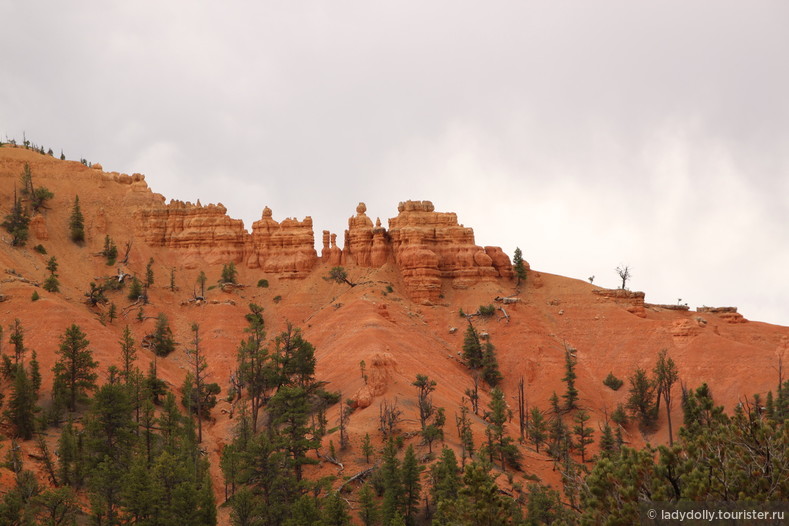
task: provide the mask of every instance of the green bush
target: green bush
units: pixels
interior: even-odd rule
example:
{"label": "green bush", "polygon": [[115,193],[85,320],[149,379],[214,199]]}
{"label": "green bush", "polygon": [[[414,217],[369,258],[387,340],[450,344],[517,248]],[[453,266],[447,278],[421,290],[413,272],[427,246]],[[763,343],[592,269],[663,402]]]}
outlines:
{"label": "green bush", "polygon": [[273,300],[275,303],[279,303],[281,301],[282,297],[278,295],[273,298]]}
{"label": "green bush", "polygon": [[37,301],[41,298],[40,297],[37,291],[33,291],[31,299],[33,302]]}
{"label": "green bush", "polygon": [[496,308],[491,304],[486,306],[481,305],[478,310],[479,315],[484,316],[492,316],[495,312]]}
{"label": "green bush", "polygon": [[615,391],[617,391],[623,385],[624,381],[614,376],[612,372],[609,372],[608,376],[603,380],[603,384]]}
{"label": "green bush", "polygon": [[262,288],[267,288],[269,287],[269,283],[267,279],[260,279],[257,283],[257,287]]}
{"label": "green bush", "polygon": [[38,244],[33,249],[37,252],[41,254],[47,254],[46,248],[42,246],[44,245]]}

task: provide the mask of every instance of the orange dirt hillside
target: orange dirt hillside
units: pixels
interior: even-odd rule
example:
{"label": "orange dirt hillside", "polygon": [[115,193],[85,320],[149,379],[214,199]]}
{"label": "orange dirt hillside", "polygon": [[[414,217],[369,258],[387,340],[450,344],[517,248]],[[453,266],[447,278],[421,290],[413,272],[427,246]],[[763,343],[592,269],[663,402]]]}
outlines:
{"label": "orange dirt hillside", "polygon": [[[478,245],[472,229],[462,225],[455,213],[437,212],[430,201],[408,201],[393,208],[388,224],[368,217],[363,203],[350,215],[348,231],[337,235],[327,231],[318,234],[323,246],[319,254],[311,218],[284,219],[261,203],[262,215],[249,232],[221,206],[171,202],[153,192],[144,176],[114,173],[7,145],[0,149],[0,210],[8,215],[25,162],[31,167],[34,186],[45,186],[55,194],[44,213],[33,217],[26,247],[11,247],[9,233],[0,230],[0,322],[4,329],[2,351],[9,352],[8,327],[17,317],[24,327],[26,347],[37,351],[43,375],[41,404],[49,400],[55,352],[66,327],[75,322],[86,332],[104,383],[109,365],[120,365],[119,338],[127,324],[138,343],[153,330],[158,313],[167,315],[179,346],[171,355],[158,359],[158,374],[177,391],[185,376],[191,323],[199,323],[210,379],[222,387],[221,399],[204,429],[204,448],[210,460],[218,505],[225,501],[218,455],[232,437],[234,408],[226,398],[250,301],[263,306],[268,335],[271,339],[292,322],[316,348],[317,376],[356,407],[349,420],[351,449],[341,454],[346,476],[366,468],[360,444],[367,432],[380,447],[379,404],[396,401],[404,416],[399,427],[407,433],[420,428],[413,379],[423,373],[437,382],[433,405],[447,409],[446,445],[459,448],[454,416],[473,378],[459,357],[468,320],[458,312],[474,313],[481,304],[502,307],[489,317],[473,316],[470,321],[496,347],[506,398],[515,413],[508,430],[517,437],[517,383],[523,377],[527,404],[548,410],[551,393],[564,393],[565,349],[575,353],[580,405],[590,411],[597,439],[606,415],[627,398],[627,385],[615,392],[601,383],[610,371],[625,381],[639,366],[651,372],[659,350],[666,349],[678,366],[681,382],[691,388],[708,381],[717,402],[731,409],[740,399],[776,388],[778,362],[789,348],[789,328],[746,320],[730,308],[700,312],[646,303],[644,294],[609,290],[539,270],[529,270],[527,279],[517,290],[510,260],[498,247]],[[151,257],[156,278],[139,322],[140,305],[132,305],[124,291],[106,293],[120,315],[111,324],[107,319],[108,305],[89,307],[84,300],[90,284],[121,272],[142,276]],[[525,444],[524,469],[515,480],[535,476],[550,484],[559,483],[549,458]],[[644,437],[635,426],[624,431],[625,440],[635,445],[668,442],[665,411],[661,411],[656,433]],[[76,194],[85,217],[86,241],[80,246],[70,241],[68,223]],[[48,293],[39,286],[47,278],[46,261],[54,255],[59,263],[60,293]],[[110,267],[100,253],[109,234],[122,256],[129,245],[128,260]],[[224,263],[235,263],[240,287],[216,287]],[[337,474],[339,467],[326,462],[307,469],[307,477]],[[202,270],[208,277],[206,300],[195,300],[197,277]],[[324,279],[335,266],[343,266],[352,285]],[[148,349],[138,350],[138,364],[144,371],[155,357]],[[483,442],[485,424],[481,417],[473,417],[476,444]],[[329,410],[329,428],[337,426],[341,402]],[[675,434],[683,415],[676,401],[673,416]],[[324,449],[340,440],[337,432],[324,438]],[[423,457],[427,451],[416,436],[410,439]],[[484,387],[479,406],[485,408],[490,396]],[[228,523],[228,509],[220,509],[220,522]],[[36,451],[32,441],[21,446],[28,454]],[[7,469],[0,469],[0,481],[10,481]],[[50,430],[51,449],[55,449],[56,431]],[[0,384],[8,400],[9,381]],[[172,272],[177,288],[169,289]],[[33,250],[40,243],[47,254]],[[256,286],[264,278],[269,287]],[[6,452],[8,439],[0,440]]]}

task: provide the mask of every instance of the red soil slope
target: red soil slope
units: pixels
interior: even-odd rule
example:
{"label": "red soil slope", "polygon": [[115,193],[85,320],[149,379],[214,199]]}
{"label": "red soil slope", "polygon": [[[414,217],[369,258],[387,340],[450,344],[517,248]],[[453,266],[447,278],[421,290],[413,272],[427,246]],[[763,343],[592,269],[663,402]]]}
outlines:
{"label": "red soil slope", "polygon": [[[393,240],[359,213],[353,218],[346,252],[325,242],[323,258],[310,254],[311,222],[289,222],[295,237],[270,222],[253,236],[225,214],[224,208],[177,205],[164,214],[164,198],[149,191],[142,177],[114,174],[18,148],[0,147],[0,209],[6,214],[25,162],[30,164],[35,186],[47,186],[55,195],[44,215],[34,218],[26,248],[12,248],[5,230],[0,248],[0,324],[6,328],[17,317],[24,324],[27,347],[37,350],[44,377],[42,400],[47,399],[59,337],[72,322],[86,331],[104,379],[108,365],[119,365],[119,337],[127,323],[138,342],[152,329],[158,312],[166,313],[180,345],[172,355],[158,361],[160,376],[177,389],[184,377],[190,323],[198,321],[211,377],[226,394],[249,301],[261,304],[271,338],[292,322],[317,349],[318,377],[360,406],[350,417],[351,450],[342,454],[345,476],[365,468],[359,443],[366,432],[377,436],[379,402],[396,400],[403,413],[402,431],[415,431],[419,427],[413,378],[421,372],[438,382],[433,403],[447,410],[446,444],[458,447],[453,417],[472,378],[459,359],[466,322],[457,312],[471,312],[501,296],[517,296],[521,301],[503,306],[508,316],[475,317],[472,323],[494,343],[504,378],[503,389],[514,410],[518,379],[525,379],[527,403],[546,409],[552,392],[563,393],[565,348],[575,348],[580,404],[590,411],[594,428],[628,395],[626,387],[614,392],[601,383],[609,371],[624,380],[638,367],[652,371],[658,351],[665,348],[678,365],[682,382],[691,388],[708,381],[718,402],[730,409],[739,399],[776,388],[776,366],[789,345],[789,328],[749,321],[727,312],[694,312],[643,304],[643,296],[602,291],[587,283],[533,270],[519,292],[496,248],[475,246],[472,233],[447,215],[419,216],[431,226],[433,238],[420,229],[415,215],[394,221]],[[149,258],[154,258],[155,281],[142,323],[123,292],[109,294],[122,314],[113,324],[102,322],[102,309],[90,309],[83,301],[89,282],[116,272],[98,254],[109,234],[122,252],[126,241],[133,242],[125,271],[142,276]],[[223,399],[204,431],[204,445],[211,459],[218,502],[223,500],[219,453],[232,434],[231,404]],[[218,280],[223,262],[239,261],[239,282],[247,287],[228,292],[209,290],[206,302],[191,302],[198,272],[205,271],[211,285]],[[68,219],[77,193],[86,219],[86,244],[79,248],[68,239]],[[557,478],[548,459],[525,446],[525,473],[556,484]],[[55,254],[60,264],[61,293],[51,295],[37,286],[47,277],[46,260]],[[633,444],[668,442],[665,413],[660,415],[658,432],[645,438],[633,426],[623,434]],[[355,287],[324,280],[331,267],[342,263]],[[145,370],[153,355],[144,349],[139,352],[139,365]],[[337,472],[337,466],[325,463],[312,471],[325,474]],[[478,443],[482,440],[484,423],[476,417],[474,432]],[[170,269],[175,269],[177,291],[169,291]],[[329,412],[330,427],[338,420],[339,405]],[[368,386],[361,376],[360,361],[366,362]],[[48,250],[43,256],[30,248],[40,243]],[[255,287],[259,279],[268,279],[269,288]],[[675,406],[673,422],[681,422],[681,411]],[[324,445],[340,440],[335,433],[324,440]],[[419,214],[427,214],[426,205],[417,204]],[[30,301],[34,290],[42,299]],[[517,417],[509,427],[515,434]],[[482,393],[481,408],[489,397]]]}

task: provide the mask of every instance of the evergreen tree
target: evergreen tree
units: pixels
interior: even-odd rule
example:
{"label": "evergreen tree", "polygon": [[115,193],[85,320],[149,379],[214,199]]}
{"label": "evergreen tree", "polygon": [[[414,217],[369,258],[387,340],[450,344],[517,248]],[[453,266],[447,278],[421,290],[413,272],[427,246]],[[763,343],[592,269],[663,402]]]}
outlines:
{"label": "evergreen tree", "polygon": [[59,358],[54,367],[55,381],[61,381],[68,393],[68,409],[75,412],[77,399],[86,391],[95,389],[97,376],[93,370],[98,366],[97,362],[93,361],[92,352],[88,347],[89,343],[84,333],[77,324],[72,324],[65,332],[61,338],[61,342],[58,352]]}
{"label": "evergreen tree", "polygon": [[50,274],[44,282],[42,286],[46,291],[54,293],[59,291],[59,283],[57,271],[59,265],[58,264],[55,256],[53,256],[47,261],[47,265],[46,267]]}
{"label": "evergreen tree", "polygon": [[32,439],[35,428],[35,418],[37,395],[35,388],[29,377],[25,366],[21,364],[17,366],[14,378],[13,390],[9,400],[8,408],[4,415],[14,427],[15,431],[15,436],[24,440],[28,440]]}
{"label": "evergreen tree", "polygon": [[[190,370],[192,377],[194,393],[193,397],[195,401],[195,412],[197,416],[198,428],[198,443],[202,443],[202,421],[203,417],[210,414],[210,409],[215,405],[216,401],[215,395],[218,394],[218,384],[207,384],[206,380],[207,374],[207,362],[200,346],[201,340],[199,334],[199,324],[193,323],[191,327],[193,335],[192,346],[186,349],[186,353],[189,361]],[[210,407],[204,407],[207,401]]]}
{"label": "evergreen tree", "polygon": [[275,344],[276,360],[279,374],[278,385],[281,386],[287,384],[305,388],[313,382],[316,363],[314,354],[315,350],[311,343],[303,338],[300,328],[294,328],[291,324],[287,324],[286,330],[276,337]]}
{"label": "evergreen tree", "polygon": [[250,312],[245,316],[249,326],[244,330],[248,335],[247,339],[241,341],[237,355],[239,384],[245,387],[250,400],[252,427],[253,431],[257,430],[258,417],[259,411],[267,401],[268,391],[276,385],[277,381],[276,365],[265,343],[266,336],[264,319],[262,315],[263,308],[253,303],[249,303]]}
{"label": "evergreen tree", "polygon": [[389,524],[399,513],[402,517],[401,511],[404,506],[405,494],[400,463],[396,455],[396,445],[391,437],[385,445],[382,455],[381,480],[383,487],[382,517],[384,524]]}
{"label": "evergreen tree", "polygon": [[673,401],[671,392],[674,384],[679,378],[677,367],[673,360],[667,356],[667,349],[662,349],[659,354],[657,363],[654,370],[657,393],[657,400],[656,413],[659,408],[661,396],[665,403],[667,417],[669,430],[669,445],[673,445],[673,432],[671,416],[671,410]]}
{"label": "evergreen tree", "polygon": [[603,428],[602,433],[600,440],[600,451],[602,456],[609,456],[617,451],[617,442],[610,424],[606,422]]}
{"label": "evergreen tree", "polygon": [[329,496],[324,499],[321,514],[320,526],[346,526],[351,524],[351,518],[348,512],[348,508],[344,499],[340,496],[338,492],[332,492]]}
{"label": "evergreen tree", "polygon": [[513,269],[515,276],[517,280],[516,286],[519,286],[521,282],[526,280],[526,273],[525,264],[522,255],[521,248],[516,247],[513,258]]}
{"label": "evergreen tree", "polygon": [[167,316],[163,313],[159,313],[154,332],[152,336],[152,348],[155,354],[159,356],[168,356],[175,348],[175,342],[173,338],[173,334],[168,322]]}
{"label": "evergreen tree", "polygon": [[370,460],[370,457],[374,451],[371,442],[371,438],[369,434],[370,433],[366,433],[363,439],[362,446],[362,452],[365,456],[365,462],[369,464]]}
{"label": "evergreen tree", "polygon": [[566,410],[572,410],[577,408],[578,392],[575,386],[575,381],[577,377],[575,371],[576,359],[573,353],[574,350],[567,348],[565,351],[565,375],[562,379],[566,384],[567,388],[566,392],[561,396],[564,398]]}
{"label": "evergreen tree", "polygon": [[105,235],[104,247],[101,254],[106,260],[106,264],[110,266],[114,265],[116,261],[118,252],[115,244],[112,240],[109,235]]}
{"label": "evergreen tree", "polygon": [[402,511],[407,524],[412,525],[415,523],[416,513],[419,507],[420,502],[421,488],[420,475],[424,468],[418,464],[414,450],[412,445],[409,445],[404,456],[401,470],[403,489],[403,501],[404,507]]}
{"label": "evergreen tree", "polygon": [[205,298],[205,286],[207,279],[205,272],[201,270],[198,277],[197,281],[200,287],[200,298]]}
{"label": "evergreen tree", "polygon": [[575,449],[580,453],[582,463],[586,463],[586,455],[587,447],[594,442],[593,438],[594,430],[586,425],[590,418],[588,414],[585,410],[580,410],[574,415],[573,420],[575,424],[573,428],[573,432],[576,438],[574,445]]}
{"label": "evergreen tree", "polygon": [[2,225],[12,237],[11,246],[24,246],[27,240],[29,233],[28,226],[29,228],[30,218],[24,207],[22,206],[21,199],[15,196],[13,204],[10,213],[6,215]]}
{"label": "evergreen tree", "polygon": [[128,299],[132,301],[137,301],[143,294],[143,289],[142,284],[139,279],[133,275],[128,294]]}
{"label": "evergreen tree", "polygon": [[491,458],[498,457],[501,463],[502,470],[506,472],[506,464],[509,464],[519,470],[521,454],[515,445],[512,438],[506,434],[506,423],[508,419],[508,413],[503,392],[498,388],[494,388],[491,392],[491,400],[488,405],[489,410],[485,415],[488,425],[486,432],[488,437],[488,445]]}
{"label": "evergreen tree", "polygon": [[278,446],[288,453],[289,463],[292,467],[296,480],[301,481],[303,471],[301,466],[318,463],[315,459],[308,458],[306,454],[309,450],[317,448],[318,442],[315,437],[315,431],[308,426],[309,416],[308,392],[301,386],[282,386],[269,402],[269,410],[273,418],[273,425],[278,431]]}
{"label": "evergreen tree", "polygon": [[484,381],[491,387],[495,387],[500,383],[503,378],[499,368],[495,353],[495,349],[492,343],[489,341],[485,343],[482,361],[482,376]]}
{"label": "evergreen tree", "polygon": [[151,287],[154,283],[154,273],[153,268],[154,260],[151,256],[146,266],[146,274],[145,287]]}
{"label": "evergreen tree", "polygon": [[69,419],[63,429],[59,438],[57,451],[58,455],[58,477],[61,484],[76,487],[80,487],[84,479],[84,460],[83,439],[82,432],[74,428],[72,421]]}
{"label": "evergreen tree", "polygon": [[88,476],[94,518],[104,518],[108,524],[115,524],[120,513],[122,480],[126,474],[126,467],[130,463],[135,436],[135,424],[131,417],[131,405],[126,387],[116,382],[111,382],[104,385],[96,391],[89,414],[86,419],[85,425],[88,459]]}
{"label": "evergreen tree", "polygon": [[482,346],[477,332],[469,320],[467,329],[465,334],[463,346],[463,359],[465,364],[472,369],[478,369],[482,367],[483,363],[483,357]]}
{"label": "evergreen tree", "polygon": [[433,524],[442,525],[502,525],[511,523],[514,515],[514,502],[506,500],[500,493],[497,485],[485,466],[475,461],[464,469],[463,483],[457,499],[441,501]]}
{"label": "evergreen tree", "polygon": [[528,430],[529,438],[534,445],[538,453],[541,444],[545,441],[546,437],[547,428],[545,419],[538,407],[534,406],[531,410],[531,417],[529,421]]}
{"label": "evergreen tree", "polygon": [[627,403],[627,407],[630,411],[632,415],[638,417],[641,426],[646,429],[650,428],[654,423],[656,418],[655,409],[655,385],[648,377],[646,373],[643,369],[638,368],[634,374],[629,379],[631,387],[629,391],[629,397]]}
{"label": "evergreen tree", "polygon": [[238,273],[234,262],[231,261],[230,263],[224,265],[221,273],[221,277],[219,281],[220,284],[228,283],[233,284],[237,283],[237,275]]}
{"label": "evergreen tree", "polygon": [[460,470],[454,453],[452,449],[444,447],[441,456],[438,461],[431,466],[430,473],[431,483],[432,481],[431,494],[435,507],[442,501],[450,501],[456,498],[462,483],[460,475]]}
{"label": "evergreen tree", "polygon": [[128,382],[136,359],[136,345],[130,329],[127,324],[119,341],[123,366],[122,373],[126,381]]}
{"label": "evergreen tree", "polygon": [[37,401],[38,396],[41,386],[42,382],[42,378],[40,370],[40,365],[37,359],[37,355],[36,350],[32,351],[32,355],[29,366],[30,368],[30,380]]}
{"label": "evergreen tree", "polygon": [[24,354],[27,350],[24,343],[24,330],[20,320],[16,318],[13,324],[9,326],[10,335],[9,336],[9,342],[14,348],[14,367],[18,367],[23,360]]}
{"label": "evergreen tree", "polygon": [[469,410],[465,403],[461,403],[461,414],[455,417],[456,425],[461,446],[461,468],[465,467],[466,458],[472,458],[474,451],[474,442],[470,419],[468,415]]}
{"label": "evergreen tree", "polygon": [[79,197],[78,194],[75,198],[69,222],[70,236],[71,240],[76,243],[81,243],[85,241],[84,219],[79,202]]}
{"label": "evergreen tree", "polygon": [[358,498],[359,510],[358,515],[364,526],[372,526],[378,523],[380,512],[376,503],[374,493],[369,484],[364,484],[359,491]]}

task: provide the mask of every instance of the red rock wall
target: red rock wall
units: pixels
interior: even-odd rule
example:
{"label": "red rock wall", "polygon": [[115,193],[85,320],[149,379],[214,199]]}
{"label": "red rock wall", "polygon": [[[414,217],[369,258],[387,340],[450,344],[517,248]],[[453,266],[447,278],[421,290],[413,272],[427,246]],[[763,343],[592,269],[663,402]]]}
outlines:
{"label": "red rock wall", "polygon": [[259,268],[266,272],[279,273],[286,277],[296,278],[303,277],[311,272],[318,259],[314,246],[314,240],[312,219],[308,216],[302,221],[290,218],[284,220],[280,223],[272,219],[272,210],[267,207],[263,210],[262,219],[252,224],[251,249],[247,264],[248,268]]}
{"label": "red rock wall", "polygon": [[[510,259],[499,247],[481,247],[475,243],[473,230],[458,223],[456,214],[436,212],[430,201],[405,201],[398,206],[399,215],[389,220],[389,229],[382,228],[379,218],[374,225],[367,215],[365,203],[358,203],[355,216],[349,218],[343,250],[337,246],[336,235],[324,230],[320,262],[333,266],[343,265],[378,268],[391,261],[399,268],[411,299],[425,303],[438,301],[443,280],[449,280],[454,288],[465,288],[483,280],[513,277]],[[203,263],[245,262],[247,267],[294,278],[304,277],[312,271],[319,259],[315,250],[312,219],[275,221],[269,208],[265,207],[261,219],[252,225],[252,234],[247,234],[241,221],[229,218],[223,205],[200,206],[175,201],[168,205],[140,207],[135,214],[138,234],[148,245],[187,250],[187,266],[195,267]]]}
{"label": "red rock wall", "polygon": [[239,263],[243,261],[246,241],[248,236],[241,220],[232,219],[226,215],[226,208],[220,204],[203,206],[173,200],[169,205],[139,209],[135,211],[136,233],[149,246],[181,249],[186,252],[184,264],[187,268],[198,268],[202,263],[215,264],[233,262]]}

